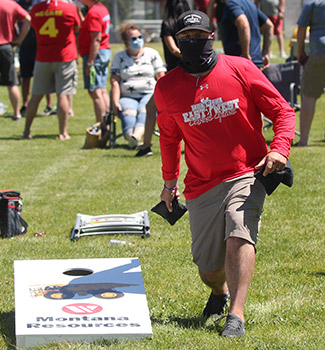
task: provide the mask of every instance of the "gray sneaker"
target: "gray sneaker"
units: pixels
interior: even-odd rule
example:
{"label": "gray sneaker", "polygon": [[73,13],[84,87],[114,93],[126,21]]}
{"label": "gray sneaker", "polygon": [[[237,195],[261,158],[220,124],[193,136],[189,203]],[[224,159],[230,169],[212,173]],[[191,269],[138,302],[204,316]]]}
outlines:
{"label": "gray sneaker", "polygon": [[225,323],[223,331],[221,334],[222,336],[231,338],[234,337],[244,337],[245,335],[245,331],[244,322],[237,316],[231,313],[229,313],[227,317],[226,323]]}

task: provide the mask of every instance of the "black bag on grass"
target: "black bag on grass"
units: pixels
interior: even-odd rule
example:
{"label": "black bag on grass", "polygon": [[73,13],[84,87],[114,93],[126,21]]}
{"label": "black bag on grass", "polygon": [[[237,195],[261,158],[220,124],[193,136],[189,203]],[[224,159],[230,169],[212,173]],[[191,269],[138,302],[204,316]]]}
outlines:
{"label": "black bag on grass", "polygon": [[8,238],[26,233],[28,226],[27,222],[21,217],[22,205],[21,197],[20,196],[20,192],[12,190],[5,191],[0,191],[0,229],[2,238]]}

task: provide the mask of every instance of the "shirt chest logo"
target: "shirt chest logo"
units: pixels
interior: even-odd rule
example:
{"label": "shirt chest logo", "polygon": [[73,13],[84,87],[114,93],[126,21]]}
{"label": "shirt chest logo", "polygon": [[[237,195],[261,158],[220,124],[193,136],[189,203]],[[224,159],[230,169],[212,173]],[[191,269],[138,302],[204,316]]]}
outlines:
{"label": "shirt chest logo", "polygon": [[200,85],[200,89],[201,91],[205,89],[209,89],[209,85],[207,84],[203,84],[205,85]]}
{"label": "shirt chest logo", "polygon": [[216,99],[211,100],[207,97],[206,99],[202,98],[200,102],[191,106],[191,111],[182,114],[184,119],[184,123],[189,123],[189,126],[199,125],[203,123],[207,123],[211,121],[217,119],[221,124],[222,119],[235,114],[239,107],[239,98],[235,99],[224,102],[221,97]]}

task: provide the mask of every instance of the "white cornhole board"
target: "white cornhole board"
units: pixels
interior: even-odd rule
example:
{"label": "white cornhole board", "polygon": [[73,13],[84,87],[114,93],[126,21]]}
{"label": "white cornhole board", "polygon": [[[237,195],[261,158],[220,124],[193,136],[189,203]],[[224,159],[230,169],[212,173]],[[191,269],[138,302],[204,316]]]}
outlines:
{"label": "white cornhole board", "polygon": [[45,344],[53,341],[58,342],[70,342],[81,341],[90,343],[103,339],[138,339],[152,336],[152,329],[140,265],[138,258],[109,258],[105,259],[30,260],[14,260],[16,347],[27,347]]}

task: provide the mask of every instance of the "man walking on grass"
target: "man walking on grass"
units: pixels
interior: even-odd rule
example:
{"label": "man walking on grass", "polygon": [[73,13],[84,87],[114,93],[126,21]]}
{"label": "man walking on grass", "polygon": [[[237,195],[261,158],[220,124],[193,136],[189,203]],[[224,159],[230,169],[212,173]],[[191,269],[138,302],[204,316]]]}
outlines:
{"label": "man walking on grass", "polygon": [[[173,197],[179,198],[178,181],[180,171],[181,141],[185,142],[185,155],[188,171],[184,181],[186,202],[189,211],[192,240],[193,261],[197,264],[202,281],[213,290],[203,313],[205,317],[223,313],[230,294],[230,309],[222,335],[228,337],[244,336],[244,306],[248,289],[252,278],[255,261],[255,252],[262,210],[266,192],[262,184],[253,174],[265,165],[264,176],[278,170],[283,170],[287,162],[295,128],[295,114],[293,110],[255,64],[245,58],[223,55],[217,55],[213,49],[213,33],[211,24],[207,15],[199,11],[188,11],[179,16],[177,37],[182,56],[179,66],[158,80],[154,94],[158,112],[157,120],[160,132],[160,141],[164,187],[160,196],[171,212]],[[261,113],[273,121],[275,135],[269,149],[262,133],[263,123]]]}

